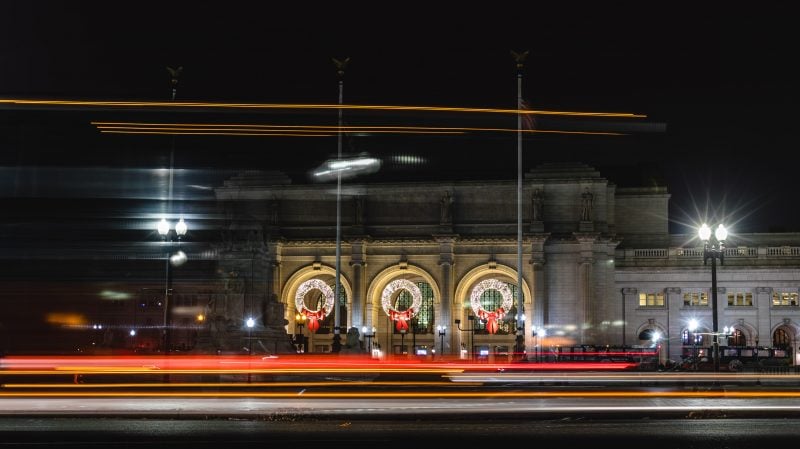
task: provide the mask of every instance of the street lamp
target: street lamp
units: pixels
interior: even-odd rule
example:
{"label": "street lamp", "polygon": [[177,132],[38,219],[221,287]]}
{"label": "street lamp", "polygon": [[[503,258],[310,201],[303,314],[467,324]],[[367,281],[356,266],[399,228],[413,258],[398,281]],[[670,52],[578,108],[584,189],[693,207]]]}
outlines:
{"label": "street lamp", "polygon": [[469,340],[470,340],[469,358],[471,361],[473,357],[474,343],[474,316],[470,314],[467,318],[470,323],[470,329],[463,329],[460,327],[461,319],[455,319],[454,321],[458,329],[463,332],[470,332]]}
{"label": "street lamp", "polygon": [[362,326],[362,333],[367,340],[367,351],[371,357],[373,353],[372,350],[371,339],[375,336],[376,328],[374,327],[369,328],[366,326]]}
{"label": "street lamp", "polygon": [[250,384],[251,380],[252,344],[252,335],[251,337],[252,329],[255,325],[255,321],[252,317],[248,317],[246,321],[246,326],[248,330],[248,369],[247,382]]}
{"label": "street lamp", "polygon": [[715,239],[709,242],[711,235],[711,229],[704,222],[698,231],[699,238],[704,242],[704,249],[703,254],[704,266],[710,258],[712,260],[712,324],[713,346],[713,360],[715,373],[719,371],[719,361],[718,323],[717,300],[717,287],[716,260],[720,259],[720,265],[724,265],[724,243],[728,234],[727,230],[723,224],[719,224],[714,233]]}
{"label": "street lamp", "polygon": [[437,325],[437,328],[438,334],[440,338],[440,358],[443,358],[444,354],[444,338],[446,334],[446,325]]}
{"label": "street lamp", "polygon": [[303,328],[307,319],[307,315],[300,313],[296,313],[295,318],[296,330],[295,341],[297,352],[301,353],[305,353],[305,338],[303,332]]}
{"label": "street lamp", "polygon": [[[165,354],[169,353],[170,349],[170,338],[169,325],[171,321],[171,309],[169,300],[171,293],[171,285],[172,281],[171,268],[173,265],[177,267],[184,264],[187,260],[187,256],[183,251],[179,250],[171,255],[171,245],[167,247],[166,258],[166,277],[164,299],[163,328],[163,345]],[[165,244],[172,243],[172,235],[169,222],[163,217],[157,226],[157,231],[163,238]],[[188,227],[183,218],[181,218],[174,228],[175,239],[179,242],[181,238],[187,233]]]}
{"label": "street lamp", "polygon": [[697,344],[699,335],[695,334],[696,329],[697,331],[698,323],[696,319],[690,319],[688,327],[690,333],[690,337],[692,344],[692,356],[693,370],[697,372]]}
{"label": "street lamp", "polygon": [[401,355],[405,355],[406,353],[404,342],[404,338],[407,331],[406,329],[400,329],[399,332],[401,335]]}
{"label": "street lamp", "polygon": [[252,335],[251,337],[252,329],[255,325],[255,321],[252,317],[248,317],[246,321],[246,326],[248,330],[248,354],[252,354]]}

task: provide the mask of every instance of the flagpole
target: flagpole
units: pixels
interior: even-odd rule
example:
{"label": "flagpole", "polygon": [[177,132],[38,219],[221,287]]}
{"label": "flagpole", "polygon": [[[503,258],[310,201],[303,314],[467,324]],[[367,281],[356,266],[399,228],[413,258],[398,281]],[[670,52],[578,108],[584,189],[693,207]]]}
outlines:
{"label": "flagpole", "polygon": [[[335,262],[334,311],[334,334],[332,344],[332,352],[337,353],[341,352],[341,318],[340,313],[341,309],[340,305],[341,289],[341,186],[342,182],[341,169],[337,171],[337,195],[336,218],[336,237]],[[338,103],[340,107],[338,109],[338,124],[337,161],[340,161],[342,157],[342,133],[343,111],[341,107],[343,103],[343,78],[348,58],[341,61],[334,58],[333,61],[337,68],[337,72],[339,79]]]}
{"label": "flagpole", "polygon": [[517,73],[517,164],[518,168],[517,173],[517,317],[516,315],[517,325],[515,347],[515,357],[523,358],[525,350],[524,337],[524,297],[522,279],[522,272],[523,268],[522,261],[522,184],[522,115],[519,111],[521,110],[523,105],[522,94],[522,75],[524,64],[528,51],[518,53],[511,51],[516,61]]}

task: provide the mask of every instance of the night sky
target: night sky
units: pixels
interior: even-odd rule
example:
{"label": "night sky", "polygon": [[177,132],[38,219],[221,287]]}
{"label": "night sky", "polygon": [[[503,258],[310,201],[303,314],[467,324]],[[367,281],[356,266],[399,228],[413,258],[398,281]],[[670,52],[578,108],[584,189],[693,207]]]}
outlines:
{"label": "night sky", "polygon": [[[268,2],[168,2],[50,2],[22,1],[4,3],[0,15],[0,92],[2,98],[169,100],[170,90],[166,66],[183,66],[177,97],[186,101],[336,103],[337,79],[331,57],[351,57],[345,78],[345,103],[515,108],[516,72],[510,49],[531,51],[523,72],[523,96],[534,109],[629,112],[647,115],[646,122],[665,126],[664,132],[636,132],[623,137],[537,136],[525,140],[524,171],[546,162],[582,162],[597,167],[604,176],[621,186],[666,185],[671,193],[671,232],[690,232],[680,224],[692,224],[705,217],[734,223],[734,233],[800,231],[797,197],[797,135],[794,120],[797,72],[793,67],[798,37],[788,5],[758,6],[759,10],[737,9],[729,3],[707,6],[643,7],[637,3],[608,5],[569,3],[543,9],[537,2],[495,2],[472,8],[463,2],[434,8],[429,3],[373,2],[339,8],[311,3],[277,7]],[[1,112],[3,167],[44,166],[147,168],[163,165],[168,137],[101,137],[87,121],[117,117],[79,111],[51,113]],[[374,138],[348,135],[345,152],[366,152],[382,157],[413,154],[429,162],[408,171],[389,166],[368,180],[516,179],[516,135]],[[302,180],[303,174],[336,151],[336,138],[307,141],[254,138],[181,138],[177,144],[176,164],[182,167],[230,171],[243,168],[278,169]],[[465,123],[460,116],[385,115],[351,114],[347,123]],[[252,120],[335,124],[335,114],[198,117],[202,120]],[[491,118],[469,121],[470,126],[516,126],[516,120]],[[557,128],[568,123],[543,120],[541,124]],[[151,113],[151,121],[165,118]]]}

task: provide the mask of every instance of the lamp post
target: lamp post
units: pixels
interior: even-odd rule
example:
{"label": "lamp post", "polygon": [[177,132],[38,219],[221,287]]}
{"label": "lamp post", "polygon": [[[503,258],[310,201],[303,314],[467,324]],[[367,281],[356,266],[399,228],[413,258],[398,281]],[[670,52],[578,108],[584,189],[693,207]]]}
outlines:
{"label": "lamp post", "polygon": [[296,313],[295,317],[296,329],[297,333],[295,339],[297,346],[297,351],[301,353],[305,353],[305,338],[303,333],[303,329],[307,319],[306,314]]}
{"label": "lamp post", "polygon": [[362,333],[367,340],[367,351],[370,356],[371,357],[373,353],[372,350],[371,339],[375,336],[376,328],[374,327],[369,328],[366,326],[362,326]]}
{"label": "lamp post", "polygon": [[437,325],[437,328],[438,334],[440,338],[440,358],[443,358],[444,354],[444,338],[446,334],[446,325]]}
{"label": "lamp post", "polygon": [[251,373],[252,351],[252,329],[255,325],[255,321],[252,317],[248,317],[246,321],[246,325],[248,332],[248,369],[247,382],[250,383],[251,381]]}
{"label": "lamp post", "polygon": [[693,319],[689,321],[688,329],[690,333],[690,337],[692,344],[692,360],[693,370],[697,372],[697,345],[699,336],[695,332],[698,326],[697,320]]}
{"label": "lamp post", "polygon": [[248,354],[252,354],[252,335],[251,337],[252,329],[255,325],[255,321],[252,317],[248,317],[246,321],[246,325],[248,332]]}
{"label": "lamp post", "polygon": [[[157,230],[164,240],[164,243],[168,245],[165,259],[166,261],[166,276],[164,297],[163,330],[163,343],[164,353],[168,354],[170,350],[170,333],[171,311],[170,301],[172,277],[171,268],[173,265],[177,267],[186,262],[187,258],[186,254],[182,251],[178,250],[175,254],[171,254],[171,250],[172,236],[170,223],[163,217],[157,226]],[[179,244],[181,238],[187,233],[188,227],[183,218],[175,225],[174,232],[175,237]]]}
{"label": "lamp post", "polygon": [[470,334],[469,338],[470,342],[469,356],[470,362],[473,358],[474,344],[474,316],[470,314],[467,318],[470,323],[469,329],[463,329],[460,327],[461,319],[455,319],[454,321],[458,329],[463,332],[469,332]]}
{"label": "lamp post", "polygon": [[724,265],[724,243],[728,234],[727,230],[723,224],[719,224],[714,233],[715,239],[710,241],[711,231],[707,224],[703,223],[698,232],[699,237],[704,243],[703,257],[705,266],[710,258],[711,259],[712,275],[712,323],[713,345],[713,355],[714,373],[719,372],[719,361],[718,322],[717,299],[717,287],[716,260],[720,259],[720,265]]}
{"label": "lamp post", "polygon": [[[524,352],[524,316],[522,312],[524,305],[524,300],[522,280],[522,178],[522,114],[518,112],[517,117],[517,290],[518,294],[517,303],[517,310],[520,311],[517,321],[517,328],[514,353],[521,357]],[[517,105],[518,111],[522,109],[524,105],[522,97],[522,80],[524,63],[529,51],[518,53],[512,51],[512,56],[516,59],[517,77]]]}
{"label": "lamp post", "polygon": [[405,355],[406,354],[404,342],[404,338],[407,331],[405,330],[407,329],[400,329],[399,332],[401,335],[401,355]]}
{"label": "lamp post", "polygon": [[[341,170],[337,170],[337,195],[336,218],[336,237],[335,260],[334,314],[334,333],[332,345],[332,352],[337,353],[341,351],[341,339],[340,332],[341,320],[340,316],[341,262],[341,194],[342,174]],[[342,124],[343,120],[342,116],[343,110],[341,106],[343,103],[343,78],[349,57],[341,61],[333,58],[333,61],[337,67],[337,73],[339,78],[338,85],[338,102],[340,106],[338,110],[337,153],[337,160],[342,160]]]}

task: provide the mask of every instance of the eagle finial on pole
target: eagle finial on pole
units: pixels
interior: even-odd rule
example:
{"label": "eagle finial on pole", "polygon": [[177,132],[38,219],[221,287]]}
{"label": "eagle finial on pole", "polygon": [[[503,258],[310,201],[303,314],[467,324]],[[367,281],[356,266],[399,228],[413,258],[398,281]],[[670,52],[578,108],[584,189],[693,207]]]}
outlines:
{"label": "eagle finial on pole", "polygon": [[518,69],[522,69],[524,63],[529,53],[529,49],[523,52],[517,52],[513,50],[511,50],[511,54],[514,59],[515,59],[516,63]]}
{"label": "eagle finial on pole", "polygon": [[172,100],[174,101],[176,97],[176,93],[178,81],[178,79],[183,69],[182,65],[176,68],[167,66],[166,68],[169,74],[170,74],[172,90]]}
{"label": "eagle finial on pole", "polygon": [[346,67],[350,60],[350,57],[347,57],[343,59],[332,58],[332,61],[335,65],[337,69],[337,73],[341,78],[344,74],[344,70],[345,72]]}

